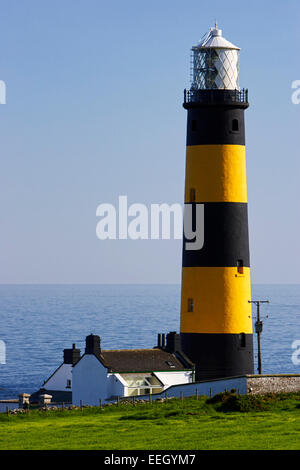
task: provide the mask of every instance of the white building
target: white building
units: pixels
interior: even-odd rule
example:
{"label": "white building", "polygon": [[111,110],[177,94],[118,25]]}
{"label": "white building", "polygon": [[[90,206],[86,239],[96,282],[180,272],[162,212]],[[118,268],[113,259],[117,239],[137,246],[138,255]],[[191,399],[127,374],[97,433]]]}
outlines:
{"label": "white building", "polygon": [[38,391],[34,393],[30,396],[30,403],[38,403],[40,395],[47,394],[52,396],[52,402],[59,402],[72,403],[72,368],[75,363],[80,359],[80,349],[77,349],[74,343],[72,349],[64,349],[64,361],[44,383],[42,387]]}
{"label": "white building", "polygon": [[81,401],[86,405],[99,405],[99,400],[105,401],[114,400],[118,397],[134,396],[147,394],[160,393],[173,385],[193,382],[194,372],[193,365],[184,354],[180,352],[179,337],[174,331],[167,335],[167,343],[161,342],[161,335],[159,335],[158,346],[152,349],[126,350],[102,350],[100,346],[100,337],[95,335],[87,336],[85,354],[72,367],[72,392],[74,405],[79,405]]}

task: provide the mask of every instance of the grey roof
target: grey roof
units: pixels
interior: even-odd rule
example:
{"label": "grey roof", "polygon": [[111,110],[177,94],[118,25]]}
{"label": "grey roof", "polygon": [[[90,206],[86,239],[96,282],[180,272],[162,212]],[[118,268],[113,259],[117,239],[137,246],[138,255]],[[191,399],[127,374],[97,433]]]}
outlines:
{"label": "grey roof", "polygon": [[171,353],[158,348],[151,349],[114,350],[101,350],[100,354],[96,356],[107,369],[112,372],[140,372],[163,371],[176,371],[190,370],[193,368],[193,364],[185,357],[181,356],[180,353]]}

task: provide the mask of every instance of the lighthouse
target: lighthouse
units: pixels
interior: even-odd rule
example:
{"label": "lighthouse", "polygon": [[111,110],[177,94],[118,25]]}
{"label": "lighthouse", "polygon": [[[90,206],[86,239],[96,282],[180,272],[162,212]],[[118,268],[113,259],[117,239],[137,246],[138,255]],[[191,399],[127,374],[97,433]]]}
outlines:
{"label": "lighthouse", "polygon": [[187,111],[186,173],[185,178],[185,213],[192,213],[194,226],[198,203],[204,210],[204,243],[200,249],[191,249],[192,244],[183,239],[181,309],[180,329],[182,350],[195,365],[196,380],[200,380],[249,374],[253,373],[253,345],[251,303],[250,265],[249,250],[244,113],[248,106],[248,91],[239,87],[239,61],[240,49],[222,36],[222,31],[215,25],[198,44],[192,47],[192,82],[189,90],[185,90],[183,106]]}

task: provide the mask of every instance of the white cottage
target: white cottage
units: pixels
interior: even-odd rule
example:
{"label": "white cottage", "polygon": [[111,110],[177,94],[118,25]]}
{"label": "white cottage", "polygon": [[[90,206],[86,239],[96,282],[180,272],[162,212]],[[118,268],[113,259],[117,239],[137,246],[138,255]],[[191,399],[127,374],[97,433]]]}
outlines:
{"label": "white cottage", "polygon": [[72,349],[64,349],[63,362],[44,383],[42,387],[38,391],[34,393],[30,396],[30,403],[36,403],[40,402],[39,397],[44,394],[52,395],[52,402],[59,402],[72,403],[72,368],[75,363],[80,359],[80,349],[77,349],[75,344],[73,344]]}
{"label": "white cottage", "polygon": [[100,346],[100,337],[96,335],[90,335],[86,337],[86,343],[85,354],[72,366],[72,386],[73,404],[78,406],[81,402],[86,405],[99,405],[99,400],[108,401],[121,397],[160,393],[172,385],[194,382],[194,366],[180,350],[180,337],[176,332],[172,332],[167,335],[166,345],[163,334],[158,336],[158,344],[155,348],[149,349],[117,350],[102,350]]}

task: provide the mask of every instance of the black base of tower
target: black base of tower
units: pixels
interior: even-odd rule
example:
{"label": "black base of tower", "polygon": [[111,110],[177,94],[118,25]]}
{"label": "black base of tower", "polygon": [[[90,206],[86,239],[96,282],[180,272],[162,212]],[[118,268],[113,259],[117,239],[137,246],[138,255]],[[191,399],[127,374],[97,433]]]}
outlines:
{"label": "black base of tower", "polygon": [[195,365],[195,379],[196,381],[244,375],[254,373],[253,352],[253,334],[221,334],[181,333],[181,344],[182,350]]}

